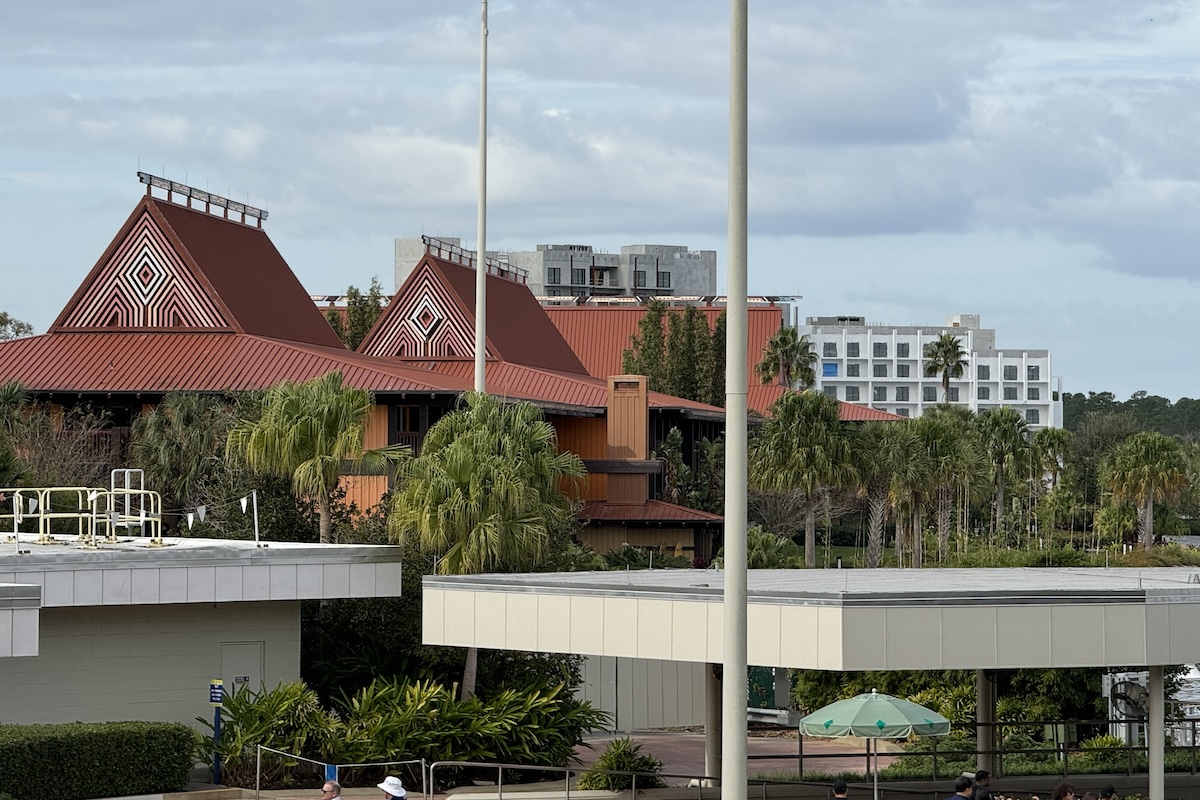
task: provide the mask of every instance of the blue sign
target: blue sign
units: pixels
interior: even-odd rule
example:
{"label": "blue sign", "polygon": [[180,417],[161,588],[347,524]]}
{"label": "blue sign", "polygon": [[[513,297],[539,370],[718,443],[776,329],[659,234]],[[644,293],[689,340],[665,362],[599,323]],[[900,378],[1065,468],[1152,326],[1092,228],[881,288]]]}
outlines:
{"label": "blue sign", "polygon": [[223,702],[223,685],[221,680],[215,680],[210,683],[210,688],[209,703],[215,706],[220,706]]}

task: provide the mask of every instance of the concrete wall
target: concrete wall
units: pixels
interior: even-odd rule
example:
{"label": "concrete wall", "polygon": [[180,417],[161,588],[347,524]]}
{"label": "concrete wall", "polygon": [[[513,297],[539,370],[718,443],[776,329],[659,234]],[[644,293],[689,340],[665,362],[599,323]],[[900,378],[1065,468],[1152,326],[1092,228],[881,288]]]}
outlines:
{"label": "concrete wall", "polygon": [[248,677],[255,690],[264,681],[268,687],[299,677],[299,601],[108,607],[46,608],[41,611],[40,655],[0,660],[0,723],[46,723],[121,720],[176,721],[198,727],[195,716],[211,717],[212,710],[207,701],[208,684],[214,678],[224,678],[227,688],[239,677]]}
{"label": "concrete wall", "polygon": [[704,671],[707,664],[609,657],[586,657],[584,663],[584,683],[577,692],[578,696],[610,714],[610,729],[616,731],[630,731],[669,727],[704,725],[705,719]]}

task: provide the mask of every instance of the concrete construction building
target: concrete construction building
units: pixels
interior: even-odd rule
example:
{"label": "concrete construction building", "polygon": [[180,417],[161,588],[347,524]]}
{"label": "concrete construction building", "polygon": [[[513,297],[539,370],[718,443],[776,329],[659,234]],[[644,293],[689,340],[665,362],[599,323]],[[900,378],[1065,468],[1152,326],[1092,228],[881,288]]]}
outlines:
{"label": "concrete construction building", "polygon": [[995,330],[981,328],[979,315],[948,315],[945,325],[919,326],[896,326],[867,322],[863,316],[808,316],[805,329],[820,360],[816,387],[831,397],[853,403],[869,403],[871,407],[908,417],[917,416],[943,400],[940,377],[924,377],[923,347],[946,332],[959,337],[969,363],[960,379],[951,379],[948,401],[978,411],[1008,405],[1018,410],[1032,429],[1062,426],[1062,379],[1053,375],[1051,353],[1044,349],[997,349]]}
{"label": "concrete construction building", "polygon": [[[711,295],[716,293],[716,251],[690,250],[686,246],[641,244],[621,246],[620,253],[597,252],[591,245],[561,244],[538,244],[535,251],[489,252],[488,256],[510,265],[523,276],[533,294],[540,297],[581,297],[595,295],[623,296],[642,295]],[[397,287],[401,286],[426,252],[430,237],[413,237],[395,239],[395,279]],[[443,237],[439,241],[461,248],[461,239]]]}

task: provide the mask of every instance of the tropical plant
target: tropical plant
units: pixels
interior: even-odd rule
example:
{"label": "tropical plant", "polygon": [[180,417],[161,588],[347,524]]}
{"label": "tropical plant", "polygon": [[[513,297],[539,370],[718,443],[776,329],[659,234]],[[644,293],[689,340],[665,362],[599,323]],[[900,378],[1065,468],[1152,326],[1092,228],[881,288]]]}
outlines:
{"label": "tropical plant", "polygon": [[1133,502],[1137,508],[1141,548],[1148,550],[1154,545],[1154,525],[1153,514],[1155,501],[1173,499],[1187,488],[1189,464],[1184,448],[1177,440],[1157,432],[1143,432],[1131,436],[1114,449],[1106,461],[1103,470],[1104,481],[1116,501],[1127,500]]}
{"label": "tropical plant", "polygon": [[994,514],[993,524],[998,532],[1004,516],[1004,506],[1006,471],[1016,471],[1028,448],[1027,435],[1027,424],[1019,412],[1008,406],[986,409],[976,417],[974,426],[984,453],[989,463],[993,478],[994,502]]}
{"label": "tropical plant", "polygon": [[768,384],[776,381],[789,388],[808,388],[816,382],[815,368],[819,358],[812,348],[808,335],[800,335],[795,327],[784,325],[769,338],[764,348],[761,359],[754,369],[762,384]]}
{"label": "tropical plant", "polygon": [[943,391],[942,402],[948,402],[950,379],[962,377],[964,370],[968,365],[967,352],[962,346],[961,339],[949,333],[943,333],[936,339],[926,344],[923,351],[924,361],[924,377],[940,377]]}
{"label": "tropical plant", "polygon": [[918,447],[917,437],[910,423],[871,421],[860,426],[853,432],[852,439],[860,494],[865,498],[867,506],[867,541],[866,564],[868,568],[881,567],[886,522],[894,485],[912,479],[911,469],[914,462],[911,457]]}
{"label": "tropical plant", "polygon": [[[574,453],[558,451],[555,431],[536,406],[526,402],[507,404],[488,394],[471,393],[464,395],[461,406],[437,422],[427,433],[420,456],[403,465],[400,475],[401,485],[394,495],[388,523],[389,535],[406,546],[438,557],[438,571],[443,574],[467,574],[506,569],[535,568],[548,547],[551,531],[571,511],[568,498],[561,490],[563,483],[584,475],[583,463]],[[477,652],[470,648],[463,680],[464,695],[474,693]]]}
{"label": "tropical plant", "polygon": [[957,407],[941,406],[922,416],[917,422],[926,444],[926,453],[929,460],[930,496],[933,502],[936,524],[939,560],[944,560],[948,554],[952,513],[958,496],[969,493],[971,482],[988,468],[970,426],[971,415],[969,411]]}
{"label": "tropical plant", "polygon": [[645,312],[638,323],[638,333],[632,336],[630,347],[622,353],[623,371],[628,374],[638,374],[647,376],[649,390],[654,391],[665,391],[667,382],[667,355],[664,325],[667,312],[664,303],[656,297],[651,297],[647,303]]}
{"label": "tropical plant", "polygon": [[297,494],[311,498],[318,511],[321,543],[331,542],[333,526],[332,508],[344,462],[350,462],[357,472],[380,473],[404,458],[409,448],[398,445],[364,451],[365,435],[373,404],[371,392],[344,386],[342,374],[336,371],[301,384],[284,381],[270,388],[262,398],[259,419],[243,419],[229,432],[225,456],[258,471],[290,476]]}
{"label": "tropical plant", "polygon": [[148,487],[160,490],[166,507],[195,506],[201,503],[201,486],[223,467],[222,456],[229,430],[235,422],[230,404],[222,398],[194,393],[173,393],[167,395],[160,403],[138,417],[134,422],[129,454],[133,464],[144,471]]}
{"label": "tropical plant", "polygon": [[807,567],[815,566],[816,537],[815,530],[816,510],[830,489],[853,485],[856,477],[849,436],[840,420],[838,402],[818,392],[788,393],[784,394],[771,408],[769,418],[750,443],[749,462],[749,483],[755,491],[794,495],[805,510],[805,560]]}
{"label": "tropical plant", "polygon": [[662,762],[648,753],[643,753],[641,745],[628,738],[613,739],[594,764],[578,778],[578,789],[587,790],[626,791],[635,786],[639,788],[661,788],[667,785],[658,775],[663,767]]}

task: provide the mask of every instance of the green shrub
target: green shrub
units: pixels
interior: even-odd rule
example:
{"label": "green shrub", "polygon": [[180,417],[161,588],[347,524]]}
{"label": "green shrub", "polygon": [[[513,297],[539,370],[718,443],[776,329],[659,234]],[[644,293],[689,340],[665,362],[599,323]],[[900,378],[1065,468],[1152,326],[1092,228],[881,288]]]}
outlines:
{"label": "green shrub", "polygon": [[182,791],[186,786],[194,759],[197,733],[182,724],[150,722],[110,722],[48,725],[0,725],[0,792],[18,800],[36,800],[47,797],[69,800]]}
{"label": "green shrub", "polygon": [[666,785],[657,775],[662,769],[662,762],[648,753],[643,754],[640,745],[627,738],[612,740],[592,767],[579,776],[578,789],[593,790],[623,791],[632,788],[633,776],[624,773],[637,773],[636,780],[638,788],[660,788]]}

